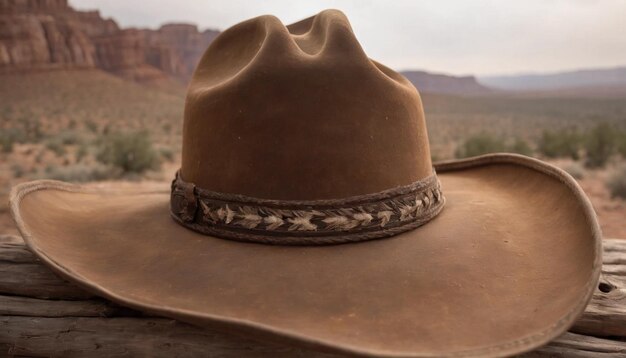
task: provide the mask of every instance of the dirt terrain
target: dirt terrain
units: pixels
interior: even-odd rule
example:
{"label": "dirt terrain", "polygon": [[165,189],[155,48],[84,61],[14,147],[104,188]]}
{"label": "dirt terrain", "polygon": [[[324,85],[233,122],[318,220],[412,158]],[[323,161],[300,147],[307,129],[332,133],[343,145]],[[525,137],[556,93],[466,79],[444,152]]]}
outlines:
{"label": "dirt terrain", "polygon": [[[10,188],[20,182],[36,179],[57,179],[74,182],[85,182],[89,185],[168,185],[180,161],[181,135],[185,88],[177,82],[162,83],[158,85],[140,85],[98,70],[74,70],[70,71],[46,71],[0,75],[0,200],[0,233],[16,233],[9,215],[7,201]],[[585,131],[597,122],[625,123],[626,100],[611,98],[592,98],[505,96],[500,95],[473,97],[435,95],[424,93],[422,97],[425,109],[433,157],[438,160],[452,158],[458,145],[467,137],[480,133],[487,133],[502,139],[525,138],[533,147],[544,129],[575,128]],[[548,160],[567,170],[573,165],[578,167],[579,183],[588,194],[598,214],[605,237],[626,238],[626,200],[611,198],[606,185],[608,179],[625,160],[617,156],[603,169],[585,169],[581,163],[568,160]],[[148,133],[153,150],[160,159],[160,167],[140,174],[112,176],[110,168],[101,163],[99,157],[103,139],[112,133],[130,133],[144,130]]]}
{"label": "dirt terrain", "polygon": [[[609,238],[621,238],[626,239],[626,201],[622,200],[611,199],[609,193],[604,184],[606,177],[608,171],[597,171],[589,173],[585,178],[578,180],[580,185],[589,197],[599,218],[604,237]],[[158,181],[152,180],[144,180],[131,182],[127,181],[114,181],[89,183],[84,185],[101,188],[122,187],[132,187],[142,190],[161,189],[168,190],[170,181],[178,167],[177,163],[171,163],[167,168],[163,170],[162,176],[163,180]],[[4,207],[0,213],[0,233],[13,234],[19,234],[13,222],[8,211],[8,207]]]}
{"label": "dirt terrain", "polygon": [[587,177],[579,180],[580,185],[589,197],[599,218],[604,238],[613,238],[626,239],[626,201],[622,199],[611,199],[610,195],[605,185],[607,173],[607,171],[591,172]]}

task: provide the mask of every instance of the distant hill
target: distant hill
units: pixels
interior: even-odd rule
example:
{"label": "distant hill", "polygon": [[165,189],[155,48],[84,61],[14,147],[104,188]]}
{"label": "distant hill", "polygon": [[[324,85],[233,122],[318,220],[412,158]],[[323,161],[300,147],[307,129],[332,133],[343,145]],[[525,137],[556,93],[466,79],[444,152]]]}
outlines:
{"label": "distant hill", "polygon": [[492,87],[506,90],[527,91],[574,90],[585,92],[593,92],[597,89],[616,88],[626,88],[626,67],[615,67],[617,68],[599,69],[585,69],[581,70],[555,73],[494,76],[479,77],[478,81],[483,84]]}
{"label": "distant hill", "polygon": [[456,76],[431,73],[423,71],[402,71],[401,74],[405,76],[420,92],[428,93],[443,94],[468,95],[479,95],[493,93],[492,89],[477,82],[475,76]]}

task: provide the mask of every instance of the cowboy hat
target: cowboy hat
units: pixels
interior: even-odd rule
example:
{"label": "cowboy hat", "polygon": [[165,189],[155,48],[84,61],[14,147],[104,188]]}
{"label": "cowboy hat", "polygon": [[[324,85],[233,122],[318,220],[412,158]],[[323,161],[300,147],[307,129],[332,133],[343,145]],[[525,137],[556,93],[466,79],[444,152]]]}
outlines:
{"label": "cowboy hat", "polygon": [[598,283],[601,236],[596,216],[585,194],[568,174],[544,162],[519,155],[498,154],[432,165],[422,105],[418,92],[404,77],[365,56],[342,12],[331,10],[286,27],[275,16],[261,16],[236,25],[219,35],[203,55],[191,81],[185,106],[181,168],[168,192],[90,189],[56,181],[36,181],[16,186],[11,194],[11,209],[19,229],[30,248],[57,273],[91,291],[123,305],[196,324],[265,339],[303,345],[310,348],[361,355],[394,357],[497,356],[521,353],[543,344],[565,331],[583,311]]}

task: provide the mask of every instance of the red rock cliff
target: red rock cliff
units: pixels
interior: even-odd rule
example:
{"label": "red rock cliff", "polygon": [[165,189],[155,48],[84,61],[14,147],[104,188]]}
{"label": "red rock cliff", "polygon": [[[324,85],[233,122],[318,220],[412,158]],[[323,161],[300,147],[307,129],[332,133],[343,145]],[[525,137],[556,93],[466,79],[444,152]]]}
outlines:
{"label": "red rock cliff", "polygon": [[120,29],[113,19],[103,19],[97,11],[76,11],[69,6],[67,0],[0,0],[0,71],[65,68],[98,68],[133,80],[146,81],[170,76],[185,81],[190,77],[200,56],[218,32],[210,30],[200,32],[195,25],[181,24],[164,25],[159,30],[133,29]]}

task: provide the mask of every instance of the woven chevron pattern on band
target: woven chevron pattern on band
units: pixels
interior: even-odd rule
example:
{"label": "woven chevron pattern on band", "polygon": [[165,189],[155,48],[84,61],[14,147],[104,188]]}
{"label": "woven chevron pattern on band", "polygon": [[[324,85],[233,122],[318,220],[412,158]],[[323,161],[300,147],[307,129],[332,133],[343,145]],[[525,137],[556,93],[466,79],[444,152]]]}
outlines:
{"label": "woven chevron pattern on band", "polygon": [[308,245],[333,244],[360,241],[392,236],[413,229],[426,223],[436,216],[442,209],[445,202],[438,179],[433,171],[432,175],[424,179],[408,185],[370,194],[340,199],[304,201],[295,201],[260,199],[239,195],[214,192],[199,188],[192,183],[185,182],[178,172],[172,184],[170,207],[172,217],[182,225],[204,234],[230,239],[271,244]]}

